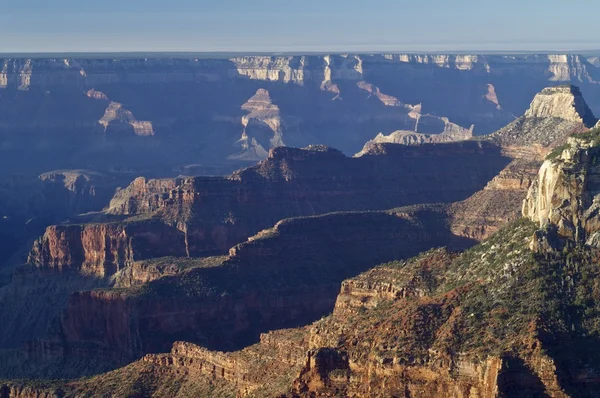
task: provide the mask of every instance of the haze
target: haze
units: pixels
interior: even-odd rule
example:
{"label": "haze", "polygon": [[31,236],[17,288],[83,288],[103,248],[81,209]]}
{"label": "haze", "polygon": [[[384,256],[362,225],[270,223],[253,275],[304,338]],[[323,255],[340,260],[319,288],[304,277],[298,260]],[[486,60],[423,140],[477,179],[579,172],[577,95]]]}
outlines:
{"label": "haze", "polygon": [[517,50],[580,50],[600,48],[596,27],[600,3],[592,0],[571,1],[535,0],[526,2],[514,0],[449,2],[440,0],[408,1],[378,0],[332,0],[328,1],[308,0],[297,2],[267,0],[253,1],[186,0],[131,2],[112,0],[97,2],[66,0],[30,0],[5,3],[0,19],[0,52],[159,51],[418,51],[483,50],[488,51]]}

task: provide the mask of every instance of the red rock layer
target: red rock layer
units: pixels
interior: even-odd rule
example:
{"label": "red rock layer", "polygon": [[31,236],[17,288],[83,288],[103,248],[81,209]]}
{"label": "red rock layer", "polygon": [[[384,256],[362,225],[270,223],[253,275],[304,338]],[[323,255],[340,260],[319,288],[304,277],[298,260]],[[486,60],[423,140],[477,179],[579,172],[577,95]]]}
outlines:
{"label": "red rock layer", "polygon": [[[127,262],[152,256],[182,255],[197,256],[225,252],[231,247],[284,218],[327,213],[334,211],[387,209],[416,203],[449,202],[466,198],[483,187],[508,161],[496,146],[486,143],[464,142],[460,143],[407,147],[390,144],[376,144],[370,152],[358,158],[349,158],[335,150],[323,147],[312,147],[307,149],[273,148],[269,159],[226,178],[200,178],[150,181],[138,179],[114,197],[108,210],[113,215],[137,215],[129,220],[107,224],[51,227],[36,245],[29,260],[39,266],[81,268],[85,272],[107,275],[112,270],[118,270]],[[139,219],[155,220],[150,223]]]}

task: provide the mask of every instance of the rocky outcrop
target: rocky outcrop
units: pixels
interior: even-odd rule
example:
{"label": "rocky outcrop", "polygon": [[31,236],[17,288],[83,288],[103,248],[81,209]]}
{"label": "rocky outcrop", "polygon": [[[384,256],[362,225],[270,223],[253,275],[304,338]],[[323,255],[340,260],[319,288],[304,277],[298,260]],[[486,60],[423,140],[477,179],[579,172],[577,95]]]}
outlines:
{"label": "rocky outcrop", "polygon": [[522,216],[522,202],[527,195],[529,188],[537,179],[537,174],[546,154],[567,140],[570,135],[588,131],[589,123],[594,120],[578,89],[572,86],[560,86],[545,89],[535,97],[527,113],[516,122],[484,138],[491,140],[503,145],[503,152],[514,160],[503,170],[481,191],[466,200],[451,205],[448,212],[454,233],[474,239],[481,240],[496,232],[501,226]]}
{"label": "rocky outcrop", "polygon": [[473,133],[472,129],[465,129],[448,121],[447,119],[442,119],[444,123],[444,130],[438,134],[424,134],[411,131],[396,131],[387,136],[380,133],[373,139],[367,142],[361,151],[355,156],[361,156],[370,151],[370,148],[376,144],[387,143],[391,143],[405,145],[419,145],[427,143],[441,143],[456,142],[466,140],[473,138]]}
{"label": "rocky outcrop", "polygon": [[[154,256],[197,256],[225,253],[231,247],[284,218],[353,210],[380,210],[419,203],[448,202],[463,199],[480,189],[508,162],[497,147],[486,143],[466,142],[462,143],[414,146],[383,144],[374,145],[370,152],[358,158],[346,157],[338,151],[324,147],[301,149],[281,147],[272,150],[268,159],[251,168],[245,169],[224,178],[199,177],[170,180],[153,180],[137,179],[127,188],[116,193],[107,211],[108,215],[118,216],[131,215],[131,220],[98,225],[51,227],[36,245],[29,259],[38,266],[61,267],[89,264],[103,275],[104,269],[119,270],[125,263]],[[92,250],[86,247],[88,238],[99,245]],[[153,238],[169,244],[150,244]],[[444,183],[450,180],[454,181],[450,188]],[[116,251],[122,254],[97,254]]]}
{"label": "rocky outcrop", "polygon": [[193,179],[156,179],[148,180],[143,177],[138,177],[125,188],[118,189],[110,201],[107,211],[110,214],[130,215],[151,213],[160,208],[162,203],[159,198],[174,191],[179,187],[188,187],[193,185]]}
{"label": "rocky outcrop", "polygon": [[578,87],[566,85],[568,86],[559,86],[546,88],[540,93],[536,95],[530,107],[525,114],[525,118],[546,118],[551,117],[584,124],[587,127],[593,127],[597,120],[583,98]]}
{"label": "rocky outcrop", "polygon": [[539,171],[538,176],[531,188],[523,205],[523,215],[538,223],[542,229],[552,228],[549,233],[555,232],[559,238],[574,242],[586,242],[595,245],[598,239],[597,234],[600,230],[598,215],[598,195],[600,191],[599,179],[600,171],[597,165],[600,152],[598,145],[598,130],[594,130],[589,133],[569,138],[566,145],[555,150],[544,163]]}
{"label": "rocky outcrop", "polygon": [[[150,136],[155,135],[151,121],[140,121],[136,119],[132,112],[124,108],[121,103],[113,102],[111,101],[108,105],[104,114],[98,122],[103,128],[106,133],[109,129],[117,131],[128,128],[132,129],[135,135],[140,136]],[[109,99],[102,93],[92,90],[88,94],[89,98],[100,99]]]}
{"label": "rocky outcrop", "polygon": [[255,95],[242,105],[242,110],[248,112],[247,116],[243,116],[241,122],[243,127],[242,138],[235,144],[241,146],[241,152],[230,156],[231,159],[257,161],[265,159],[268,155],[268,150],[274,147],[284,146],[283,135],[283,127],[279,107],[273,104],[268,91],[264,89],[259,89]]}
{"label": "rocky outcrop", "polygon": [[536,144],[547,147],[557,146],[564,143],[569,135],[576,133],[583,132],[595,125],[598,121],[584,100],[578,87],[567,85],[546,88],[536,95],[525,115],[502,129],[492,134],[488,138],[501,145],[508,146],[514,145],[525,146]]}
{"label": "rocky outcrop", "polygon": [[[232,249],[224,262],[169,270],[168,266],[162,270],[163,277],[142,285],[136,282],[118,284],[131,288],[83,292],[71,295],[67,308],[60,318],[60,335],[52,339],[64,342],[64,349],[72,355],[92,355],[96,348],[116,361],[136,358],[147,353],[166,351],[172,342],[179,339],[222,350],[243,347],[255,341],[262,332],[279,328],[307,324],[332,310],[341,280],[381,262],[408,256],[440,244],[461,247],[469,243],[452,235],[441,226],[429,228],[409,213],[343,213],[314,217],[285,220]],[[118,281],[129,281],[125,270],[116,276]],[[353,245],[358,240],[371,249],[366,251],[362,245]],[[131,273],[139,274],[134,268]]]}
{"label": "rocky outcrop", "polygon": [[134,261],[155,257],[170,256],[187,257],[185,237],[183,233],[165,224],[158,222],[137,222],[139,223],[122,224],[116,223],[77,225],[55,226],[48,227],[44,235],[36,241],[29,256],[29,262],[41,269],[49,269],[61,272],[68,271],[74,271],[86,275],[94,275],[99,277],[110,276]]}

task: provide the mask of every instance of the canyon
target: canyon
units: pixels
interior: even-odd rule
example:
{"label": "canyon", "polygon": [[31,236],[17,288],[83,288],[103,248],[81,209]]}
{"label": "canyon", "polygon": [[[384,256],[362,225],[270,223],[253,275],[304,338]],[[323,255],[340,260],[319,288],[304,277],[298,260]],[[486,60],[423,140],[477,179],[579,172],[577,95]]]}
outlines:
{"label": "canyon", "polygon": [[[94,396],[107,393],[128,396],[277,396],[284,397],[401,395],[487,397],[519,393],[567,396],[595,388],[594,352],[578,349],[594,339],[595,311],[572,317],[565,308],[584,308],[592,290],[598,232],[596,197],[597,120],[581,94],[596,86],[596,66],[577,56],[363,56],[359,55],[302,57],[240,57],[227,60],[83,60],[6,62],[0,82],[7,93],[25,95],[60,84],[75,87],[103,110],[92,124],[105,144],[119,141],[120,160],[109,168],[86,155],[96,171],[81,168],[40,173],[22,199],[7,201],[6,211],[25,219],[40,202],[39,213],[50,215],[21,237],[37,235],[22,266],[7,267],[0,292],[0,372],[4,378],[37,380],[2,384],[2,397]],[[160,112],[147,112],[110,88],[120,86],[139,94],[158,81],[168,97],[170,84],[228,87],[227,92],[245,91],[234,116],[222,114],[211,120],[235,126],[224,150],[211,149],[207,163],[222,175],[164,177],[178,170],[205,170],[203,165],[188,163],[185,152],[164,163],[146,149],[161,142],[164,127],[178,119],[154,120]],[[477,126],[481,116],[437,116],[422,102],[407,102],[380,79],[410,71],[411,77],[452,74],[491,79],[501,65],[531,69],[554,82],[582,81],[582,89],[567,84],[545,88],[514,118],[499,85],[482,84],[484,108],[493,114],[486,128],[510,123],[487,136]],[[307,95],[328,96],[328,118],[349,115],[345,121],[360,130],[359,114],[337,105],[351,99],[371,118],[364,126],[387,122],[391,135],[349,132],[340,151],[324,145],[285,147],[314,141],[314,136],[293,136],[311,122],[319,132],[328,121],[308,122],[290,114],[282,93],[288,89],[295,101],[323,104]],[[551,343],[563,337],[575,345],[572,354]],[[166,156],[179,145],[173,134],[162,155]],[[150,157],[152,167],[128,156],[135,153]],[[323,143],[334,139],[340,125],[333,125]],[[226,175],[222,170],[259,162]],[[7,184],[6,197],[14,199],[16,191]],[[212,97],[206,104],[212,106],[222,101]],[[31,72],[47,68],[44,76]],[[527,74],[531,88],[537,80]]]}
{"label": "canyon", "polygon": [[591,109],[600,114],[599,74],[596,58],[570,54],[490,55],[363,54],[231,56],[153,55],[142,58],[121,55],[74,58],[17,57],[0,59],[0,234],[0,265],[22,263],[27,244],[49,225],[68,220],[80,212],[103,210],[105,199],[85,208],[75,204],[68,212],[54,210],[68,205],[61,203],[41,209],[45,176],[60,173],[83,173],[96,176],[95,189],[109,193],[140,176],[149,179],[207,175],[224,176],[268,157],[269,151],[278,146],[304,147],[318,144],[333,147],[350,156],[371,145],[371,141],[408,144],[458,141],[494,132],[524,114],[532,97],[549,85],[572,83],[578,85]]}
{"label": "canyon", "polygon": [[[149,354],[125,367],[92,378],[61,383],[60,390],[45,381],[36,386],[14,383],[3,386],[8,396],[19,397],[52,395],[69,396],[107,394],[157,396],[187,396],[191,395],[264,397],[387,396],[493,397],[498,396],[593,396],[598,390],[598,300],[595,294],[598,271],[596,266],[600,253],[594,244],[585,244],[585,238],[598,233],[598,226],[586,210],[567,207],[562,200],[541,203],[543,197],[596,197],[593,157],[600,143],[599,132],[595,131],[573,136],[545,160],[524,201],[522,218],[509,223],[471,249],[461,252],[441,248],[429,250],[412,258],[385,263],[342,282],[331,314],[305,326],[262,333],[258,342],[241,350],[227,352],[210,350],[188,342],[175,342],[168,353]],[[560,233],[560,237],[572,250],[535,245],[541,236],[561,231],[565,219],[583,227],[585,236]],[[571,173],[591,176],[590,183],[578,184],[576,176]],[[273,239],[271,230],[248,243]]]}
{"label": "canyon", "polygon": [[244,164],[266,158],[269,149],[279,145],[302,147],[312,144],[329,145],[348,155],[358,152],[366,142],[381,133],[387,135],[398,130],[429,135],[460,128],[481,135],[496,131],[524,113],[532,96],[550,84],[571,83],[579,85],[591,109],[600,114],[600,71],[592,58],[576,55],[473,55],[334,54],[306,56],[238,56],[211,59],[190,57],[110,58],[0,58],[0,170],[7,174],[25,157],[33,160],[18,171],[38,174],[59,169],[89,169],[101,172],[132,170],[139,175],[151,177],[164,176],[191,165],[201,165],[204,171],[230,172]]}

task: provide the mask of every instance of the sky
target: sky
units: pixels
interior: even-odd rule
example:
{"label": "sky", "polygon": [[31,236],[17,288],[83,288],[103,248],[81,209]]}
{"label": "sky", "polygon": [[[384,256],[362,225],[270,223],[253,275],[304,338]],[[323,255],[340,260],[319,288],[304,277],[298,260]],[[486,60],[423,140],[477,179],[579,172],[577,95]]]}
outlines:
{"label": "sky", "polygon": [[598,24],[600,0],[297,0],[11,0],[0,0],[0,52],[57,52],[198,51],[267,52],[422,51],[440,51],[573,50],[600,49],[600,31]]}

